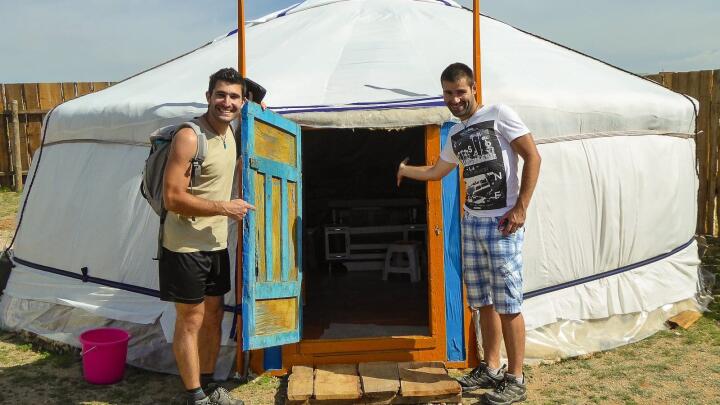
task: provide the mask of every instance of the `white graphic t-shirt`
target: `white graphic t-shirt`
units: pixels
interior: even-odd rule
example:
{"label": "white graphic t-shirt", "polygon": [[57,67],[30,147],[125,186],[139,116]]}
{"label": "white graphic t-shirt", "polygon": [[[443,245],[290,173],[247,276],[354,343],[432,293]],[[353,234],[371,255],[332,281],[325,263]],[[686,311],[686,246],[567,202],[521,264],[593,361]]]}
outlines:
{"label": "white graphic t-shirt", "polygon": [[504,104],[482,106],[467,121],[456,124],[449,130],[449,135],[440,155],[441,159],[451,163],[462,164],[466,190],[465,211],[472,215],[482,217],[495,217],[502,216],[514,206],[519,195],[518,158],[510,145],[513,140],[530,132],[514,110]]}

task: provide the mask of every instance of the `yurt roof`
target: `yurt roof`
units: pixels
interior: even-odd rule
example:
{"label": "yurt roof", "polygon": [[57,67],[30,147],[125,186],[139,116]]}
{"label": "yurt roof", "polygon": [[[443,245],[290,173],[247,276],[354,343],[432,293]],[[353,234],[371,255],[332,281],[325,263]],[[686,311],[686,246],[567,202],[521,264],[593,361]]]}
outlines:
{"label": "yurt roof", "polygon": [[[247,75],[268,89],[266,101],[269,107],[309,127],[399,127],[441,123],[450,117],[442,102],[439,74],[450,63],[458,61],[472,65],[472,12],[451,1],[441,0],[309,0],[248,23],[246,29]],[[689,99],[642,78],[487,17],[481,19],[482,90],[484,103],[506,103],[518,111],[538,139],[555,139],[580,134],[614,131],[654,131],[658,133],[690,133],[694,131],[695,104]],[[106,90],[65,103],[54,112],[48,133],[48,142],[75,140],[96,140],[127,143],[146,143],[150,131],[180,118],[200,113],[206,108],[205,92],[209,75],[220,68],[237,65],[237,33],[231,33],[187,54],[128,79]]]}

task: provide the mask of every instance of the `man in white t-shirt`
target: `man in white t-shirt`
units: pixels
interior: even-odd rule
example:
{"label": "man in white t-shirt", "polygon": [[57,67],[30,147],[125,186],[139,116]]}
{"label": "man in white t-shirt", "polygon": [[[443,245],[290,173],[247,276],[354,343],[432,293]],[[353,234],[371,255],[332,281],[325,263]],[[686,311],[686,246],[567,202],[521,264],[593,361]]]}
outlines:
{"label": "man in white t-shirt", "polygon": [[[509,404],[525,400],[527,396],[525,380],[522,370],[525,345],[525,324],[521,313],[522,297],[522,246],[526,213],[538,178],[541,159],[529,130],[514,111],[505,105],[481,106],[475,100],[476,91],[472,69],[461,63],[454,63],[447,67],[441,75],[444,101],[449,110],[462,121],[452,127],[439,159],[433,166],[410,166],[402,162],[397,173],[398,186],[404,177],[424,181],[440,179],[461,164],[467,191],[462,226],[463,272],[470,307],[479,310],[483,352],[483,360],[477,368],[459,380],[463,390],[474,390],[480,388],[494,388],[482,397],[484,404]],[[509,364],[507,370],[500,363],[500,339],[504,338]],[[522,182],[518,178],[518,156],[523,159]]]}

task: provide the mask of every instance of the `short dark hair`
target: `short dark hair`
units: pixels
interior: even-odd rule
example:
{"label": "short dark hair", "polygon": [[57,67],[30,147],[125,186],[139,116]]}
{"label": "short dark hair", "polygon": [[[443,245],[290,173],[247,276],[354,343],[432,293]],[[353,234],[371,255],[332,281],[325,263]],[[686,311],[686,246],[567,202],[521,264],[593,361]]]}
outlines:
{"label": "short dark hair", "polygon": [[244,97],[245,93],[245,87],[246,89],[245,81],[238,71],[233,68],[223,68],[212,74],[209,79],[209,83],[208,92],[212,93],[218,81],[223,81],[232,84],[240,84],[242,88],[242,93]]}
{"label": "short dark hair", "polygon": [[459,80],[464,77],[467,78],[468,83],[471,87],[474,83],[474,75],[472,69],[468,66],[462,63],[458,62],[448,65],[443,71],[441,75],[441,81],[454,82]]}

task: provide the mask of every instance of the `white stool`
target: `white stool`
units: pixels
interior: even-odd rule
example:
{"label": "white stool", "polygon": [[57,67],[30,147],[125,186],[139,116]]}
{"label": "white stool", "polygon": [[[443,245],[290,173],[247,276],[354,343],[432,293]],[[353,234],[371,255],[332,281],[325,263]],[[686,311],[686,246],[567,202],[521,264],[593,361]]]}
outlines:
{"label": "white stool", "polygon": [[[388,273],[401,273],[410,275],[411,282],[418,282],[420,278],[420,274],[418,250],[417,244],[413,242],[397,242],[392,244],[388,245],[383,272],[383,280],[388,280]],[[404,255],[408,257],[406,263],[402,257]]]}

